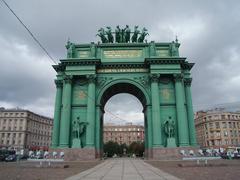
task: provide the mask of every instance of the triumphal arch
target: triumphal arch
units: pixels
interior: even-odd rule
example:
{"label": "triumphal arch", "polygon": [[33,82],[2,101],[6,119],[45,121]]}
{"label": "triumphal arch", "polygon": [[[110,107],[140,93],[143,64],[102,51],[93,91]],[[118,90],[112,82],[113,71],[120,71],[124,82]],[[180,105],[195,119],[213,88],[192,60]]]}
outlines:
{"label": "triumphal arch", "polygon": [[57,71],[56,86],[56,94],[54,118],[54,124],[52,140],[52,149],[65,151],[65,155],[68,160],[93,159],[102,157],[103,141],[103,121],[104,107],[107,101],[114,95],[121,93],[129,93],[135,96],[139,99],[143,106],[145,130],[145,154],[148,158],[159,159],[168,155],[172,156],[177,150],[196,146],[196,142],[193,111],[191,93],[191,79],[190,71],[194,64],[187,61],[185,57],[179,56],[179,48],[180,44],[177,39],[171,42],[147,42],[144,37],[148,35],[146,27],[139,31],[137,26],[132,30],[127,26],[122,30],[118,25],[113,33],[110,27],[99,29],[98,34],[102,42],[85,44],[76,44],[68,41],[66,46],[67,50],[67,58],[61,59],[59,64],[52,67]]}

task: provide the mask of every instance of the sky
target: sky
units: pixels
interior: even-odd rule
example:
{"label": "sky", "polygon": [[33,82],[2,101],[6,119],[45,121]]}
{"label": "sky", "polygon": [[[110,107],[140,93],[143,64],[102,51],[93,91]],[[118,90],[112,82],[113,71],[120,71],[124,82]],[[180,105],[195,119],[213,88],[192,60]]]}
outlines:
{"label": "sky", "polygon": [[[173,0],[166,1],[160,0],[117,0],[105,0],[99,1],[95,0],[83,1],[72,0],[64,1],[50,0],[33,1],[21,0],[5,0],[14,11],[29,28],[56,61],[67,56],[65,46],[68,37],[72,41],[78,43],[86,43],[100,41],[95,35],[100,27],[110,26],[114,28],[119,24],[122,28],[127,24],[132,28],[136,25],[147,28],[150,35],[146,37],[148,41],[165,42],[172,42],[177,34],[180,44],[180,55],[187,58],[189,62],[196,63],[191,72],[193,80],[192,85],[193,106],[195,111],[223,105],[240,107],[240,65],[240,38],[239,34],[240,24],[240,0],[213,0],[209,1]],[[0,2],[0,107],[11,108],[24,108],[46,116],[53,117],[55,93],[54,79],[56,74],[52,67],[53,63],[1,1]],[[123,120],[139,123],[143,123],[142,104],[133,96],[122,94],[111,98],[105,107],[117,116],[107,115],[106,122],[125,122]]]}

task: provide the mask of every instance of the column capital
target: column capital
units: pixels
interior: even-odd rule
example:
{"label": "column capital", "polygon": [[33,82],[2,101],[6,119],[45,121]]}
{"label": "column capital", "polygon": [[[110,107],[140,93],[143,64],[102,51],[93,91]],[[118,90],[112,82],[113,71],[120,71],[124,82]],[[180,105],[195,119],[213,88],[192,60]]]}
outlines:
{"label": "column capital", "polygon": [[177,81],[182,81],[183,77],[183,75],[181,74],[173,74],[174,80]]}
{"label": "column capital", "polygon": [[96,79],[96,75],[94,74],[90,74],[92,75],[86,75],[87,80],[88,78],[89,83],[92,82],[94,83]]}
{"label": "column capital", "polygon": [[55,82],[56,87],[59,88],[63,86],[63,81],[61,80],[56,80],[58,79],[54,80]]}
{"label": "column capital", "polygon": [[152,82],[158,82],[159,80],[160,74],[150,74],[150,78]]}
{"label": "column capital", "polygon": [[188,78],[184,79],[184,82],[185,86],[191,86],[192,78]]}
{"label": "column capital", "polygon": [[64,82],[66,83],[70,83],[71,85],[73,77],[73,76],[66,75],[65,77],[64,75]]}

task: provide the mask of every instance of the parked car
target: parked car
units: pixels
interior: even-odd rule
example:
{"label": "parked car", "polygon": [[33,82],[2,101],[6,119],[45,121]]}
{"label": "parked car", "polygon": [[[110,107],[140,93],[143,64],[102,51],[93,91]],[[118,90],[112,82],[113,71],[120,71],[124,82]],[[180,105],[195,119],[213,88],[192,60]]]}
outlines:
{"label": "parked car", "polygon": [[14,154],[12,155],[10,155],[5,158],[5,161],[8,162],[16,161],[17,160],[17,156]]}
{"label": "parked car", "polygon": [[6,157],[5,155],[0,155],[0,161],[4,161]]}
{"label": "parked car", "polygon": [[29,156],[27,155],[18,155],[19,160],[25,160],[29,158]]}
{"label": "parked car", "polygon": [[35,158],[38,159],[43,159],[44,158],[43,154],[38,154],[40,155],[36,155]]}

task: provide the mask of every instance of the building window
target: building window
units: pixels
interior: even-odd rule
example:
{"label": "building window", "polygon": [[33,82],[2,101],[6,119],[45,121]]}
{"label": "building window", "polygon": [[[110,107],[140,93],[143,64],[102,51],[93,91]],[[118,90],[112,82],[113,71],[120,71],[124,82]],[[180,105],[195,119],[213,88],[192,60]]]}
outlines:
{"label": "building window", "polygon": [[228,122],[228,127],[231,128],[232,128],[232,123],[230,122]]}
{"label": "building window", "polygon": [[215,122],[215,125],[218,130],[220,127],[219,122]]}
{"label": "building window", "polygon": [[222,122],[222,124],[223,128],[227,128],[227,126],[226,122]]}
{"label": "building window", "polygon": [[212,128],[213,127],[213,123],[209,123],[209,127]]}
{"label": "building window", "polygon": [[233,122],[233,128],[236,128],[236,124],[237,123]]}
{"label": "building window", "polygon": [[228,145],[228,140],[225,140],[225,144]]}

